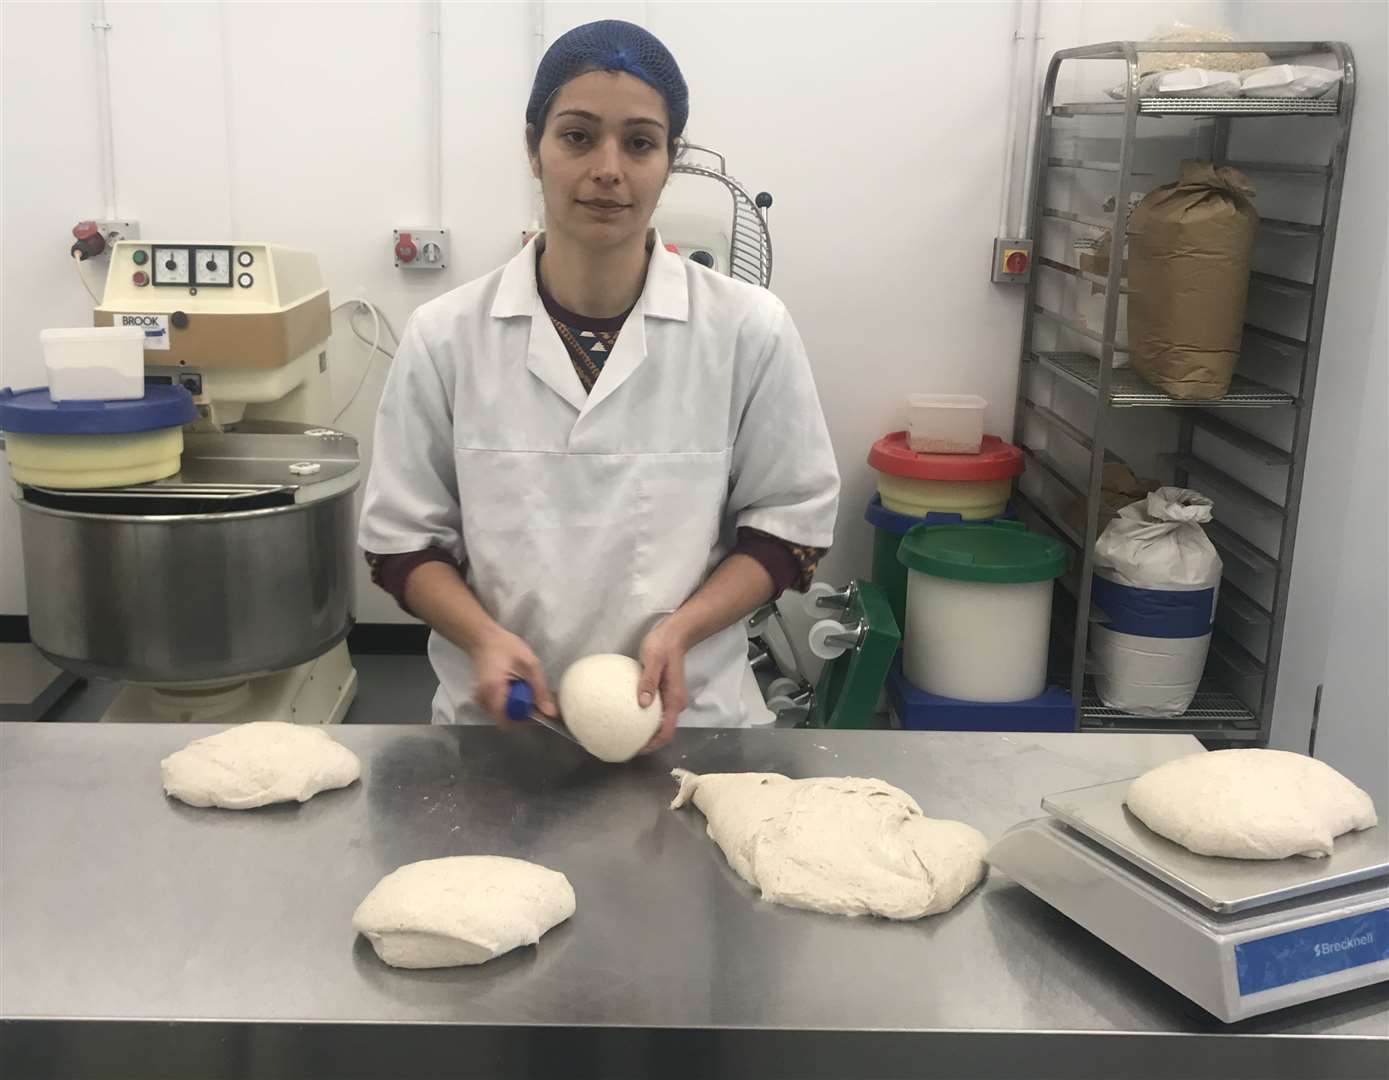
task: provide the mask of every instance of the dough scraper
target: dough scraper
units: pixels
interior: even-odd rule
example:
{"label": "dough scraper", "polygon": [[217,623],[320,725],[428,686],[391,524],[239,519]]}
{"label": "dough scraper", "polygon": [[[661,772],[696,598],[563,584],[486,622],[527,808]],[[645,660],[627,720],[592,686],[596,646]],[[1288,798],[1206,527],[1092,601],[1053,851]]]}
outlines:
{"label": "dough scraper", "polygon": [[514,722],[533,721],[578,746],[578,741],[568,730],[562,721],[547,716],[535,708],[533,688],[523,680],[514,680],[510,686],[505,708],[507,718]]}

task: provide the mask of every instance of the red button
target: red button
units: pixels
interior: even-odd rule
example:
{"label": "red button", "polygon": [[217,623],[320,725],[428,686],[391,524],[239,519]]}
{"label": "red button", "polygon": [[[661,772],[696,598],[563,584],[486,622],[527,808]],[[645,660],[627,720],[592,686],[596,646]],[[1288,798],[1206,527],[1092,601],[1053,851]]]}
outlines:
{"label": "red button", "polygon": [[146,286],[149,280],[148,275],[142,271],[138,271],[133,274],[132,281],[138,286]]}
{"label": "red button", "polygon": [[1026,271],[1028,264],[1028,257],[1026,253],[1022,251],[1013,251],[1007,257],[1005,261],[1005,267],[1008,273],[1013,274],[1020,274]]}

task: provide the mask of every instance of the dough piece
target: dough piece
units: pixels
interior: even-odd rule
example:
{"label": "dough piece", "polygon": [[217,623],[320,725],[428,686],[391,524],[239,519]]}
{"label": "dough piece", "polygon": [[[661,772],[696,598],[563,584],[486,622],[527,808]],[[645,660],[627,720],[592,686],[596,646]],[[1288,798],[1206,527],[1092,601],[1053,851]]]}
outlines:
{"label": "dough piece", "polygon": [[575,911],[575,894],[565,875],[523,860],[492,856],[455,856],[416,862],[400,867],[381,880],[359,905],[353,917],[353,928],[368,938],[382,962],[400,968],[429,968],[479,964],[524,945],[535,945],[544,933],[570,917]]}
{"label": "dough piece", "polygon": [[1281,859],[1297,854],[1320,858],[1331,854],[1335,837],[1348,831],[1369,829],[1378,823],[1370,796],[1325,763],[1296,753],[1264,749],[1237,749],[1198,753],[1163,764],[1138,777],[1129,787],[1125,800],[1128,807],[1149,829],[1199,854],[1247,859]]}
{"label": "dough piece", "polygon": [[334,741],[320,727],[277,721],[263,721],[241,724],[193,742],[160,762],[165,793],[193,806],[245,809],[294,800],[305,802],[319,792],[344,787],[358,779],[362,770],[356,754]]}
{"label": "dough piece", "polygon": [[584,748],[601,760],[614,763],[625,762],[637,755],[650,741],[661,725],[661,705],[659,692],[647,709],[639,708],[637,696],[641,667],[637,661],[623,655],[599,654],[583,658],[571,665],[561,678],[558,694],[560,711],[566,726]]}
{"label": "dough piece", "polygon": [[672,810],[692,801],[706,815],[708,835],[719,845],[735,872],[761,892],[762,899],[795,908],[854,916],[869,914],[907,921],[948,911],[984,878],[987,841],[976,829],[956,821],[927,819],[912,796],[878,779],[820,778],[796,780],[774,773],[696,774],[678,769],[671,774],[681,783]]}

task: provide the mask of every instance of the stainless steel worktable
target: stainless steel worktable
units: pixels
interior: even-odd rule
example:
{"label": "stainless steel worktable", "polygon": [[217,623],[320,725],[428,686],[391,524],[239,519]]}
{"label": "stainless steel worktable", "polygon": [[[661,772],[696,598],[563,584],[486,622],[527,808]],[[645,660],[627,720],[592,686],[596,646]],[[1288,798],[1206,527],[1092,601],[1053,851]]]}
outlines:
{"label": "stainless steel worktable", "polygon": [[[546,731],[348,725],[332,732],[364,760],[362,783],[295,805],[244,812],[190,809],[161,795],[158,761],[210,727],[22,724],[0,727],[0,1066],[5,1076],[276,1077],[658,1077],[1159,1076],[1382,1076],[1389,1061],[1389,986],[1378,986],[1227,1029],[999,874],[948,914],[907,925],[815,915],[762,904],[729,869],[694,808],[672,813],[670,769],[876,775],[913,793],[929,815],[965,819],[993,838],[1037,810],[1043,794],[1124,777],[1197,747],[1187,736],[970,734],[804,731],[686,731],[662,755],[622,767],[604,766]],[[539,943],[478,968],[412,972],[388,969],[349,927],[353,908],[382,875],[406,861],[459,853],[498,853],[532,859],[567,873],[578,895],[577,915]]]}

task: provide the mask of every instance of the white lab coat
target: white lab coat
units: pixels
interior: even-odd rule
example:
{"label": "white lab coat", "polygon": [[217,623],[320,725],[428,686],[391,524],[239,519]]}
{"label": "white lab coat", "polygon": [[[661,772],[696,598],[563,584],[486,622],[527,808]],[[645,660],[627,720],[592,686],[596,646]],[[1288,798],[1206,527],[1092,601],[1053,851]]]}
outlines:
{"label": "white lab coat", "polygon": [[[753,527],[796,543],[825,548],[832,542],[839,484],[835,460],[803,345],[783,305],[770,293],[715,273],[665,250],[657,234],[644,289],[591,393],[586,394],[537,293],[534,247],[528,245],[503,268],[418,307],[404,333],[383,393],[359,533],[362,548],[383,555],[440,546],[466,566],[466,580],[488,613],[534,649],[553,688],[571,661],[603,651],[636,656],[645,632],[692,595],[727,554],[739,526]],[[739,622],[692,649],[685,663],[690,702],[681,724],[732,727],[744,722],[745,627]],[[475,722],[472,667],[467,654],[435,632],[428,651],[441,683],[432,708],[435,723]]]}

